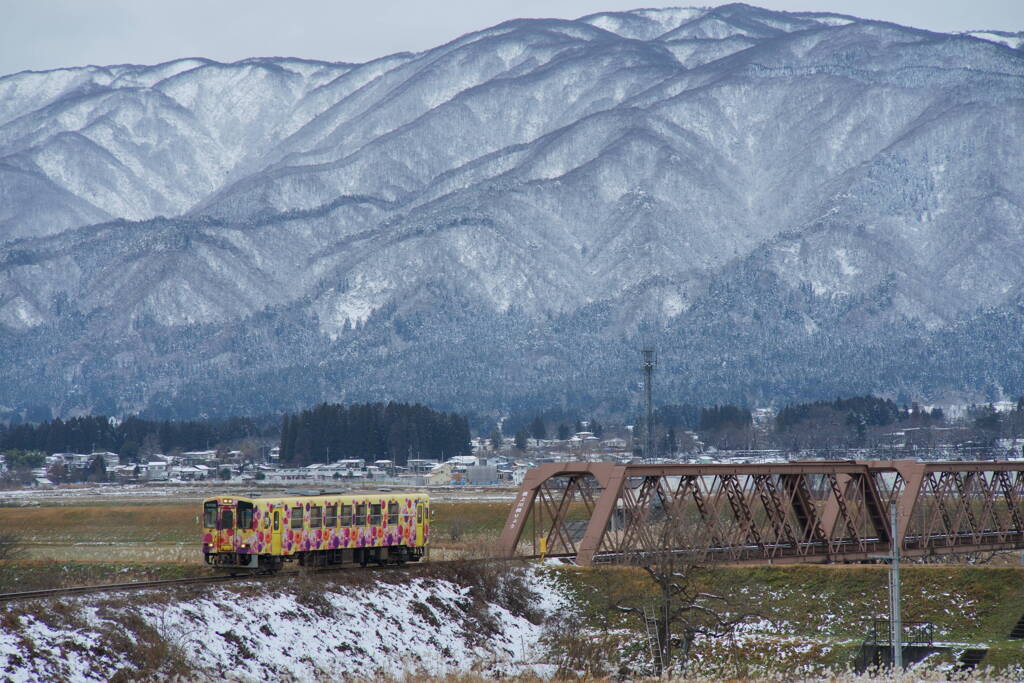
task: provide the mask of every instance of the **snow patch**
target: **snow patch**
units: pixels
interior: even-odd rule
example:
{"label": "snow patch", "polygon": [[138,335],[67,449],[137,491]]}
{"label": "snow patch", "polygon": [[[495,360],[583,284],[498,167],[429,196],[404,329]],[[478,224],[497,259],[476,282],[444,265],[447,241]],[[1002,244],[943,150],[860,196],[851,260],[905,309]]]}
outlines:
{"label": "snow patch", "polygon": [[[103,632],[123,629],[131,612],[156,631],[198,676],[225,676],[238,681],[285,680],[304,681],[361,678],[377,673],[410,680],[421,674],[443,676],[473,670],[491,678],[526,674],[550,676],[554,667],[544,662],[543,627],[494,603],[480,608],[470,588],[436,578],[414,578],[405,583],[379,583],[362,586],[298,585],[263,583],[211,590],[199,597],[175,603],[149,605],[144,598],[97,609],[79,598],[66,608],[75,615],[59,628],[25,615],[16,629],[11,629],[9,619],[0,631],[0,668],[14,681],[30,681],[45,678],[73,681],[106,680],[116,671],[132,672],[126,655],[103,646]],[[539,568],[525,571],[525,584],[538,596],[537,609],[546,616],[565,606],[566,599]]]}
{"label": "snow patch", "polygon": [[994,31],[974,31],[963,34],[965,35],[1005,45],[1014,49],[1021,49],[1024,45],[1024,32],[1018,33],[1013,33]]}

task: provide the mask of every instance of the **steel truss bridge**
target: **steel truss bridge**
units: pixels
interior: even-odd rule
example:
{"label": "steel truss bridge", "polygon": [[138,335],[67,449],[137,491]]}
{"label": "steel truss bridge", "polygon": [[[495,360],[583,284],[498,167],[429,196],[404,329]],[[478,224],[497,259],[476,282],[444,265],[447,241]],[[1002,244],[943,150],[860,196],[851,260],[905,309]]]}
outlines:
{"label": "steel truss bridge", "polygon": [[[498,542],[501,556],[568,557],[585,566],[603,563],[643,564],[667,552],[710,562],[761,564],[801,562],[856,562],[890,551],[894,539],[905,558],[1024,549],[1024,462],[928,462],[898,461],[806,461],[781,464],[633,465],[579,462],[548,463],[527,472]],[[889,503],[895,499],[899,512],[897,529],[890,528]]]}

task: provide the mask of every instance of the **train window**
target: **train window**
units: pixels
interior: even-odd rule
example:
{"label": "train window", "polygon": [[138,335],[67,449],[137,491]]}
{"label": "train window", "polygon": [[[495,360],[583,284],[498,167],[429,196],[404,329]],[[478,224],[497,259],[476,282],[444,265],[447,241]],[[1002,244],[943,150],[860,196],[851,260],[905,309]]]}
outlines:
{"label": "train window", "polygon": [[358,526],[362,526],[367,522],[366,515],[366,503],[360,503],[356,505],[356,513],[355,518],[354,525]]}
{"label": "train window", "polygon": [[326,512],[325,527],[332,528],[337,526],[337,511],[338,507],[337,504],[328,504],[326,507]]}
{"label": "train window", "polygon": [[204,504],[204,528],[212,529],[216,527],[217,521],[217,511],[218,507],[217,503],[212,501]]}
{"label": "train window", "polygon": [[275,510],[273,517],[273,531],[279,531],[280,527],[280,519],[281,515],[280,510]]}
{"label": "train window", "polygon": [[397,525],[399,522],[399,504],[396,502],[388,502],[388,525]]}
{"label": "train window", "polygon": [[238,506],[238,528],[247,530],[252,528],[253,524],[253,504],[245,501],[239,501]]}
{"label": "train window", "polygon": [[221,522],[220,529],[230,529],[234,528],[234,510],[227,508],[221,510]]}
{"label": "train window", "polygon": [[416,519],[417,523],[422,523],[423,519],[424,506],[418,502],[417,506]]}
{"label": "train window", "polygon": [[270,515],[268,510],[267,512],[263,517],[263,528],[265,529],[269,529],[270,527]]}
{"label": "train window", "polygon": [[302,506],[292,507],[291,524],[291,529],[303,529],[303,513],[304,511]]}
{"label": "train window", "polygon": [[379,504],[371,504],[370,509],[370,517],[369,524],[372,526],[379,525],[381,521],[381,510],[382,506]]}
{"label": "train window", "polygon": [[352,506],[349,504],[343,504],[341,507],[341,526],[352,526]]}
{"label": "train window", "polygon": [[318,529],[322,527],[323,515],[323,510],[322,506],[311,506],[310,525],[311,528]]}

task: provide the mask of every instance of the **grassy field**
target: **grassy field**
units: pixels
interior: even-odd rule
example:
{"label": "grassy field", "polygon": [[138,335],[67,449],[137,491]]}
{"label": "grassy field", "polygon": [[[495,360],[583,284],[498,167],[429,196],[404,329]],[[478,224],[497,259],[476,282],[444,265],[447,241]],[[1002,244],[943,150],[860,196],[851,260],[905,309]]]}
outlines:
{"label": "grassy field", "polygon": [[196,541],[200,533],[198,515],[200,507],[194,504],[176,504],[160,503],[143,505],[108,505],[46,506],[0,509],[0,519],[4,527],[17,531],[29,544],[50,543],[70,544],[79,543],[98,543],[141,544],[154,542],[177,543]]}
{"label": "grassy field", "polygon": [[[743,661],[762,670],[819,667],[840,670],[851,664],[874,619],[887,617],[887,568],[871,565],[778,565],[759,567],[721,566],[697,571],[693,576],[693,588],[725,598],[710,604],[727,615],[747,617],[761,635],[759,639],[723,639],[715,644],[714,658],[721,661]],[[902,606],[904,622],[928,622],[934,625],[936,642],[987,644],[992,648],[984,663],[993,667],[1024,666],[1024,642],[1007,640],[1012,627],[1024,614],[1024,568],[960,565],[906,565],[902,573]],[[551,576],[574,596],[580,625],[599,633],[637,632],[640,628],[638,617],[619,608],[641,608],[657,604],[658,595],[648,575],[638,568],[614,567],[598,569],[552,568]]]}
{"label": "grassy field", "polygon": [[[96,500],[83,504],[60,504],[25,507],[0,507],[0,525],[21,535],[25,549],[19,560],[0,564],[0,589],[11,590],[153,578],[153,574],[173,576],[206,572],[199,547],[200,534],[199,504],[193,501],[182,503],[155,502],[151,503]],[[431,540],[431,556],[436,559],[490,556],[507,514],[508,504],[495,502],[434,502]]]}
{"label": "grassy field", "polygon": [[[798,624],[809,633],[826,633],[841,638],[863,638],[866,623],[873,617],[887,617],[887,567],[872,565],[779,565],[760,567],[719,567],[700,570],[695,576],[695,587],[723,597],[730,610],[782,624]],[[936,624],[936,639],[956,641],[1004,639],[1024,612],[1024,568],[953,565],[906,565],[902,570],[903,621],[924,621]],[[597,570],[561,568],[558,574],[587,607],[587,615],[611,619],[609,626],[624,624],[629,617],[608,609],[610,603],[638,607],[657,598],[651,581],[642,570],[631,568],[609,568]]]}

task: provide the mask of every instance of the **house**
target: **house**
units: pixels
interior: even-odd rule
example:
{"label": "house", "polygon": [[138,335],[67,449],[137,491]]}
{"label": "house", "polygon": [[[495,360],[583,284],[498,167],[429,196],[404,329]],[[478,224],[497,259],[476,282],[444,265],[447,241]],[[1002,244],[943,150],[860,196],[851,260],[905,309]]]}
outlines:
{"label": "house", "polygon": [[465,468],[465,483],[470,484],[488,484],[497,483],[498,479],[497,465],[477,465]]}
{"label": "house", "polygon": [[107,451],[102,451],[100,452],[94,452],[90,455],[90,459],[97,457],[103,457],[105,469],[110,469],[119,465],[120,461],[119,454]]}
{"label": "house", "polygon": [[407,462],[407,466],[410,473],[414,474],[425,475],[431,473],[435,466],[439,464],[438,460],[430,459],[409,459]]}
{"label": "house", "polygon": [[361,458],[353,458],[351,459],[343,459],[335,461],[334,464],[345,469],[362,470],[366,468],[366,460]]}
{"label": "house", "polygon": [[431,472],[425,476],[425,484],[432,486],[441,486],[453,484],[453,465],[450,461],[445,463],[436,465]]}
{"label": "house", "polygon": [[91,455],[85,454],[71,454],[71,459],[69,463],[67,459],[65,459],[65,463],[69,469],[86,469],[89,465],[91,461]]}
{"label": "house", "polygon": [[307,468],[277,468],[279,469],[269,470],[265,473],[267,482],[284,482],[307,481],[313,480],[315,471]]}
{"label": "house", "polygon": [[199,467],[190,465],[181,465],[176,467],[170,468],[168,477],[182,481],[194,481],[205,480],[209,469],[205,467],[201,469]]}
{"label": "house", "polygon": [[161,460],[150,460],[150,462],[145,464],[140,465],[140,473],[142,478],[147,481],[165,481],[169,479],[169,468],[168,463]]}
{"label": "house", "polygon": [[180,459],[183,465],[192,465],[205,464],[216,459],[216,450],[206,450],[204,451],[191,451],[182,453]]}
{"label": "house", "polygon": [[142,465],[129,465],[118,465],[107,469],[108,480],[125,483],[139,480]]}
{"label": "house", "polygon": [[525,477],[527,471],[536,466],[532,463],[526,462],[516,462],[512,470],[511,482],[516,486],[521,486]]}

